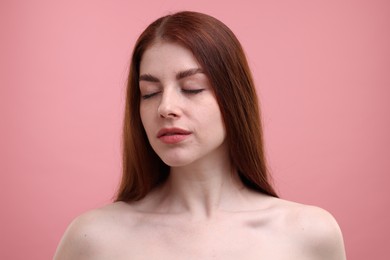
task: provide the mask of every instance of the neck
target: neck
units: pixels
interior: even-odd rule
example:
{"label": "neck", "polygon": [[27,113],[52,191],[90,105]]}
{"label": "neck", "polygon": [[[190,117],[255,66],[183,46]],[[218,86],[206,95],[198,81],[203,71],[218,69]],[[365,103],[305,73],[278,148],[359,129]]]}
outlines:
{"label": "neck", "polygon": [[235,206],[242,205],[243,196],[245,191],[237,173],[229,164],[216,164],[214,161],[213,165],[207,164],[199,164],[195,167],[189,167],[191,166],[171,168],[170,175],[166,183],[160,190],[160,196],[159,207],[165,211],[180,213],[188,213],[192,219],[208,219],[213,218],[216,213],[220,211],[232,211],[236,210]]}

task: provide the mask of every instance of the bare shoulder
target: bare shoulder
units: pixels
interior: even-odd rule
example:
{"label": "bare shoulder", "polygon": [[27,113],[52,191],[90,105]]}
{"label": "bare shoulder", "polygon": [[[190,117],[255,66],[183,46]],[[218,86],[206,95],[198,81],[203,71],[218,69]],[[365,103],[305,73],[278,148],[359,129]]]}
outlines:
{"label": "bare shoulder", "polygon": [[99,259],[102,255],[103,250],[113,242],[112,238],[118,235],[123,227],[121,218],[123,218],[124,211],[122,203],[114,203],[104,207],[86,212],[74,219],[68,227],[63,236],[57,249],[54,260],[77,259],[79,260],[90,259]]}
{"label": "bare shoulder", "polygon": [[337,260],[346,259],[342,234],[339,225],[333,216],[327,211],[321,208],[277,199],[275,204],[279,211],[283,211],[283,219],[282,224],[296,244],[309,259],[333,259]]}

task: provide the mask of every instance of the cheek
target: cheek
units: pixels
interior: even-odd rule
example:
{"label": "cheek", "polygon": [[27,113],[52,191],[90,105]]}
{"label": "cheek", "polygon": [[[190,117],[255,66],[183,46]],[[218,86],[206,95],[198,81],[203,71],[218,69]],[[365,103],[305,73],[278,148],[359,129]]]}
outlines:
{"label": "cheek", "polygon": [[140,118],[143,125],[145,126],[145,121],[146,121],[145,117],[146,115],[144,109],[143,110],[142,106],[140,106],[140,111],[139,109],[140,113]]}
{"label": "cheek", "polygon": [[222,134],[224,139],[226,135],[226,129],[222,115],[222,114],[218,105],[215,109],[214,118],[213,117],[214,122],[214,126],[221,132],[221,136]]}
{"label": "cheek", "polygon": [[143,106],[140,106],[140,116],[142,124],[147,134],[150,130],[151,118],[150,119],[151,115]]}
{"label": "cheek", "polygon": [[224,135],[225,133],[225,127],[222,115],[219,106],[214,102],[212,102],[208,108],[204,110],[200,118],[203,118],[203,123],[205,127],[209,127],[210,128],[216,133],[220,133],[222,131]]}

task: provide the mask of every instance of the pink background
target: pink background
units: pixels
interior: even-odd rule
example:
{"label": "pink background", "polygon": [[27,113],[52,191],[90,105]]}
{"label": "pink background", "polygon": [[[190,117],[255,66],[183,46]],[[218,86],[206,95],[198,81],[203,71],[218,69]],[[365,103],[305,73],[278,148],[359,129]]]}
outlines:
{"label": "pink background", "polygon": [[348,259],[390,259],[389,235],[390,201],[389,187],[390,161],[390,5],[387,0],[277,1],[173,1],[110,1],[106,0],[74,1],[23,1],[1,0],[0,5],[0,116],[1,120],[0,135],[0,259],[51,259],[66,227],[73,218],[87,210],[110,202],[120,177],[120,136],[127,66],[134,42],[145,26],[158,17],[171,12],[186,9],[205,12],[222,20],[235,32],[245,48],[259,91],[264,119],[267,154],[278,190],[284,198],[325,208],[336,217],[343,231]]}

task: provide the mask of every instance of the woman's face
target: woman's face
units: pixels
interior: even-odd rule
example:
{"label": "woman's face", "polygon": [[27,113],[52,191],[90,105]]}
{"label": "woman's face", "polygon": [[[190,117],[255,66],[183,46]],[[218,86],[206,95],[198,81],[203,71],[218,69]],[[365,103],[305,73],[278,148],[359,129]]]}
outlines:
{"label": "woman's face", "polygon": [[202,72],[201,68],[191,51],[175,43],[157,42],[147,49],[141,58],[139,86],[141,91],[140,112],[141,119],[151,146],[161,159],[169,166],[176,167],[205,162],[209,160],[217,160],[226,157],[227,150],[225,142],[225,129],[219,107],[213,90],[206,75]]}

